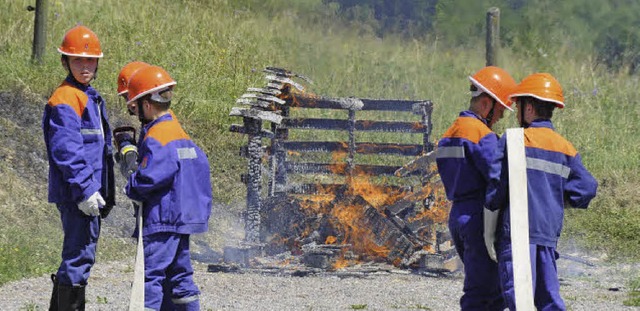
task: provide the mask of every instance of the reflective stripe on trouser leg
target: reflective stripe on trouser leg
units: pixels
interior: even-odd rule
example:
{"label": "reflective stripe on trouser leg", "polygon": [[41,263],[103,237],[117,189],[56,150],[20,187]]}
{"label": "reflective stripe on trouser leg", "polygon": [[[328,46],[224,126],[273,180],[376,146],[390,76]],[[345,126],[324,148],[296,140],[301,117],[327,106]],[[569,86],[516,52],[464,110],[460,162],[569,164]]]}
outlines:
{"label": "reflective stripe on trouser leg", "polygon": [[[565,304],[560,295],[559,290],[559,283],[556,264],[557,255],[555,248],[532,244],[529,245],[532,268],[532,277],[534,292],[534,301],[535,305],[538,310],[566,310]],[[513,267],[510,239],[501,239],[498,249],[499,273],[503,289],[503,295],[510,310],[515,310],[515,296],[513,278]]]}
{"label": "reflective stripe on trouser leg", "polygon": [[193,296],[186,297],[173,299],[172,300],[175,305],[175,310],[178,311],[200,311],[199,296],[197,295]]}
{"label": "reflective stripe on trouser leg", "polygon": [[163,298],[163,285],[171,288],[165,292],[171,292],[172,300],[175,305],[175,299],[199,295],[200,293],[192,278],[193,274],[193,270],[190,262],[189,249],[189,235],[161,232],[144,237],[145,257],[145,307],[158,310],[162,304]]}
{"label": "reflective stripe on trouser leg", "polygon": [[64,235],[62,253],[62,260],[57,273],[57,279],[60,285],[72,286],[87,285],[90,274],[90,270],[95,262],[96,246],[99,237],[100,229],[100,218],[96,216],[88,216],[78,209],[77,205],[73,203],[57,204],[60,214]]}

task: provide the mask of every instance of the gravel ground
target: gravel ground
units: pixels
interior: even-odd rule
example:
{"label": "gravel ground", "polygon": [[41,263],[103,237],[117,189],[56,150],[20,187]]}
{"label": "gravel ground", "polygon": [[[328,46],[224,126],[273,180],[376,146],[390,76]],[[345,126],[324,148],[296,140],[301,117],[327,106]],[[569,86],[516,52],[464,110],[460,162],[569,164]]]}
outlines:
{"label": "gravel ground", "polygon": [[[222,273],[207,272],[208,264],[194,260],[195,278],[202,292],[201,299],[202,310],[422,310],[457,310],[463,281],[460,275],[437,277],[412,274],[405,270],[383,269],[365,276],[340,277],[335,273],[307,276],[280,276],[250,271]],[[621,265],[599,264],[592,266],[572,260],[560,259],[559,266],[562,293],[569,310],[640,310],[636,307],[625,307],[622,302],[628,298],[628,282],[633,275],[637,276],[639,265]],[[132,275],[132,260],[95,264],[87,291],[87,310],[127,310]],[[51,284],[49,277],[45,276],[17,281],[0,287],[0,310],[47,310]]]}

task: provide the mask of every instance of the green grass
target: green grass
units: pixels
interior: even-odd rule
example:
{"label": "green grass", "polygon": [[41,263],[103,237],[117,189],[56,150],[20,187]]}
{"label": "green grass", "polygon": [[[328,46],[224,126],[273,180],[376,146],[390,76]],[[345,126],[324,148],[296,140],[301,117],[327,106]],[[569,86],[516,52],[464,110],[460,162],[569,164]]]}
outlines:
{"label": "green grass", "polygon": [[[229,125],[242,120],[227,116],[237,97],[249,87],[262,86],[265,82],[260,70],[266,66],[284,67],[309,77],[315,82],[308,90],[328,97],[353,96],[370,98],[429,99],[434,102],[434,139],[440,136],[461,110],[468,107],[468,76],[484,66],[483,38],[469,38],[465,48],[451,47],[440,38],[401,39],[387,36],[383,39],[373,37],[365,27],[341,23],[332,9],[323,7],[319,0],[292,1],[274,0],[260,1],[126,0],[94,1],[82,0],[50,1],[47,25],[47,49],[42,65],[33,65],[30,61],[34,14],[23,9],[33,1],[19,0],[6,2],[0,14],[3,35],[0,39],[0,91],[15,90],[46,98],[65,76],[56,49],[66,31],[79,21],[94,30],[101,40],[105,56],[100,62],[99,78],[93,84],[105,97],[113,115],[124,121],[124,103],[116,97],[116,77],[121,67],[132,60],[140,60],[165,67],[177,82],[175,112],[193,139],[205,149],[210,159],[215,199],[239,211],[244,201],[244,187],[238,175],[245,169],[246,161],[236,155],[247,138],[228,131]],[[639,260],[640,213],[637,165],[640,161],[639,127],[640,107],[637,102],[638,78],[608,73],[594,64],[592,57],[571,50],[571,46],[561,46],[557,55],[546,57],[526,57],[506,47],[500,52],[500,62],[518,81],[534,71],[548,71],[557,77],[564,87],[567,107],[555,113],[554,122],[559,132],[575,144],[586,166],[600,182],[599,194],[588,210],[568,210],[563,238],[575,239],[583,249],[606,252],[613,260]],[[0,181],[0,247],[6,250],[0,263],[0,283],[30,275],[47,273],[57,264],[60,238],[59,220],[54,207],[44,202],[45,195],[24,182],[0,161],[2,177],[12,183]],[[102,238],[102,250],[120,249],[123,241]],[[515,115],[508,112],[496,131],[515,126]],[[27,210],[30,216],[28,220],[16,216]],[[0,117],[0,125],[17,126]],[[225,226],[210,229],[223,234]],[[126,250],[112,251],[119,255]]]}
{"label": "green grass", "polygon": [[624,301],[624,305],[629,306],[640,306],[640,278],[638,278],[630,282],[629,287],[629,297],[628,299]]}

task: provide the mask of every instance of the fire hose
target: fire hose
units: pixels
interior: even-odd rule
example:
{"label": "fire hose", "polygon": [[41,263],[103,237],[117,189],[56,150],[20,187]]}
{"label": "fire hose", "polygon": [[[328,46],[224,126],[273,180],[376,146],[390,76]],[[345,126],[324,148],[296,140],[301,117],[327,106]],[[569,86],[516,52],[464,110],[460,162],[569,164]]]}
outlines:
{"label": "fire hose", "polygon": [[[136,171],[138,164],[138,152],[136,144],[136,133],[135,128],[128,126],[122,126],[113,130],[113,135],[117,151],[115,158],[120,167],[120,172],[127,180],[132,173]],[[138,229],[137,249],[134,270],[134,278],[132,286],[128,311],[140,311],[144,310],[144,249],[142,239],[142,230],[143,226],[142,215],[142,205],[133,201],[133,205],[136,210],[136,221]]]}

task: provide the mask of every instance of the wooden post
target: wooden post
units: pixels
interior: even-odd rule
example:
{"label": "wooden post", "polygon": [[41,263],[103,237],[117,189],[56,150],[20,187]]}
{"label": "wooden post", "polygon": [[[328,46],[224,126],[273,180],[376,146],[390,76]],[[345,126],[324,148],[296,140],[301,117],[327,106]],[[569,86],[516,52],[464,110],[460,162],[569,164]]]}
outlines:
{"label": "wooden post", "polygon": [[48,1],[46,0],[36,0],[35,14],[34,29],[34,36],[32,50],[32,60],[38,63],[42,63],[42,60],[45,52],[46,42],[46,25]]}
{"label": "wooden post", "polygon": [[499,46],[499,29],[500,11],[498,7],[493,7],[488,9],[486,17],[486,66],[496,66],[497,62]]}
{"label": "wooden post", "polygon": [[245,182],[247,187],[247,211],[245,221],[245,237],[244,241],[251,244],[260,244],[260,213],[261,207],[262,153],[262,138],[260,134],[262,127],[262,120],[244,117],[243,122],[248,135],[248,177]]}

